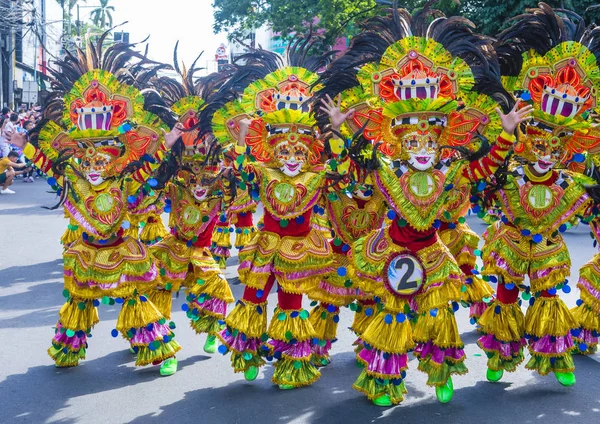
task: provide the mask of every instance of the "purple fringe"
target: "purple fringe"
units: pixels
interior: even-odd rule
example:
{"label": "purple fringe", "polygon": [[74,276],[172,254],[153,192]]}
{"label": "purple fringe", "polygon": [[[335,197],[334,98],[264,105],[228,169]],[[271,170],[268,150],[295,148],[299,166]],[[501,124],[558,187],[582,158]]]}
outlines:
{"label": "purple fringe", "polygon": [[311,355],[311,341],[307,340],[293,344],[288,343],[284,341],[272,339],[269,343],[269,345],[272,349],[273,353],[278,352],[294,358],[309,358]]}
{"label": "purple fringe", "polygon": [[211,298],[206,300],[202,303],[199,303],[196,298],[191,304],[192,307],[197,308],[201,311],[208,311],[214,314],[217,314],[221,316],[225,316],[227,308],[227,304],[224,300],[216,298]]}
{"label": "purple fringe", "polygon": [[367,371],[369,372],[387,375],[401,375],[402,372],[408,368],[408,354],[394,354],[383,352],[377,349],[362,349],[359,354],[359,358],[367,362]]}
{"label": "purple fringe", "polygon": [[533,352],[542,354],[559,355],[565,354],[567,352],[574,346],[571,334],[567,334],[566,336],[551,336],[547,335],[534,342],[533,338],[529,340],[529,345]]}
{"label": "purple fringe", "polygon": [[73,351],[77,351],[81,349],[86,347],[87,335],[84,330],[82,336],[80,337],[77,335],[78,331],[75,331],[75,335],[71,337],[67,336],[66,332],[62,334],[61,329],[64,328],[60,321],[57,324],[57,331],[53,338],[54,341],[68,347]]}
{"label": "purple fringe", "polygon": [[228,347],[233,350],[240,352],[249,351],[257,352],[262,343],[259,338],[254,338],[243,336],[241,332],[235,337],[226,328],[220,332],[220,336]]}
{"label": "purple fringe", "polygon": [[453,347],[445,349],[443,349],[437,346],[430,341],[426,343],[418,343],[414,351],[415,353],[420,355],[420,357],[424,358],[431,354],[431,360],[436,363],[442,365],[447,357],[453,361],[451,362],[457,362],[465,359],[465,355],[464,350]]}
{"label": "purple fringe", "polygon": [[146,346],[156,340],[162,340],[164,336],[171,334],[171,330],[167,324],[160,324],[156,322],[144,327],[136,329],[136,331],[132,338],[129,340],[131,345],[142,345]]}
{"label": "purple fringe", "polygon": [[526,340],[522,337],[520,341],[502,342],[498,340],[491,334],[486,334],[479,338],[479,344],[484,350],[489,351],[499,352],[500,356],[506,358],[510,358],[516,356],[520,351],[522,347],[526,345]]}

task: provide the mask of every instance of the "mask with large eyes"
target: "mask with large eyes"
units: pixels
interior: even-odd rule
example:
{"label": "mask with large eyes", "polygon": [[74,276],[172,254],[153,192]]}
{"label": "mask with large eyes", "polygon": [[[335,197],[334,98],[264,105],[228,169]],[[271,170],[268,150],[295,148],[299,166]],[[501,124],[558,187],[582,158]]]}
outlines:
{"label": "mask with large eyes", "polygon": [[82,172],[85,176],[89,183],[94,186],[97,186],[101,184],[105,181],[105,172],[107,168],[111,161],[111,157],[107,155],[97,153],[92,156],[87,156],[82,159],[80,167]]}
{"label": "mask with large eyes", "polygon": [[193,196],[197,201],[201,202],[207,199],[209,195],[213,190],[215,182],[214,179],[207,175],[198,175],[194,174],[187,179],[187,185]]}
{"label": "mask with large eyes", "polygon": [[296,176],[302,172],[302,169],[308,158],[308,150],[303,144],[292,144],[287,141],[284,141],[276,146],[275,151],[275,156],[280,166],[281,171],[286,175],[290,177]]}
{"label": "mask with large eyes", "polygon": [[437,161],[438,149],[437,141],[429,134],[425,134],[411,133],[404,137],[403,144],[408,157],[407,161],[412,168],[420,171],[424,171],[434,166]]}
{"label": "mask with large eyes", "polygon": [[556,165],[564,160],[566,153],[564,147],[565,141],[573,135],[561,129],[556,129],[551,132],[535,126],[529,126],[527,129],[527,143],[530,147],[530,153],[527,157],[533,168],[538,174],[544,174],[552,170]]}
{"label": "mask with large eyes", "polygon": [[564,158],[565,153],[560,142],[560,140],[554,145],[546,140],[541,141],[539,140],[534,140],[531,151],[536,160],[532,164],[536,172],[540,174],[544,174],[549,171]]}

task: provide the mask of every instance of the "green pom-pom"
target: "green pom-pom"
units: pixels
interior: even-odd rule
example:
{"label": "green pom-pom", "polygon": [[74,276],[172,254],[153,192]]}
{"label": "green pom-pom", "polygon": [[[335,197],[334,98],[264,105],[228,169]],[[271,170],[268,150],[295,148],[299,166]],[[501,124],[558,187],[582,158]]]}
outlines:
{"label": "green pom-pom", "polygon": [[199,285],[201,285],[205,284],[205,280],[201,279],[199,279],[195,282]]}
{"label": "green pom-pom", "polygon": [[279,313],[277,317],[279,321],[284,321],[286,318],[287,317],[285,313]]}
{"label": "green pom-pom", "polygon": [[172,288],[172,283],[170,282],[166,284],[165,285],[165,290],[170,291]]}
{"label": "green pom-pom", "polygon": [[78,306],[78,309],[83,311],[84,310],[86,309],[86,304],[83,302],[79,302],[77,306]]}
{"label": "green pom-pom", "polygon": [[280,226],[283,228],[287,227],[289,223],[290,222],[286,219],[282,219],[280,222]]}
{"label": "green pom-pom", "polygon": [[309,314],[306,310],[302,310],[300,313],[300,317],[302,320],[306,320],[309,316]]}
{"label": "green pom-pom", "polygon": [[301,369],[302,367],[302,361],[295,360],[293,365],[295,369]]}
{"label": "green pom-pom", "polygon": [[293,338],[293,333],[291,331],[287,331],[285,334],[286,341],[287,340],[289,340]]}

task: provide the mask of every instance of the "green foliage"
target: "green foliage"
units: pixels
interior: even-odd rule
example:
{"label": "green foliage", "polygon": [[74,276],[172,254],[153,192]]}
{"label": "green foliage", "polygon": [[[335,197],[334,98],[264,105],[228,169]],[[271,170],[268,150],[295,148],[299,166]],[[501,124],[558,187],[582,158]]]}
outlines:
{"label": "green foliage", "polygon": [[[213,0],[215,23],[213,28],[215,32],[225,31],[229,33],[230,38],[244,38],[249,31],[268,23],[275,32],[280,32],[285,38],[295,31],[304,32],[312,22],[314,29],[322,29],[329,43],[341,35],[351,35],[347,33],[352,27],[356,28],[355,23],[365,19],[375,14],[377,7],[375,0]],[[312,19],[318,17],[318,23]]]}
{"label": "green foliage", "polygon": [[[510,26],[510,19],[524,12],[527,8],[536,7],[540,3],[536,0],[505,0],[499,1],[477,0],[461,0],[461,4],[454,14],[458,14],[464,16],[474,22],[477,26],[478,31],[488,35],[494,36],[504,29]],[[544,2],[554,8],[564,8],[574,11],[584,18],[587,23],[595,22],[599,24],[600,12],[600,8],[585,12],[588,7],[598,4],[597,0],[547,0]]]}
{"label": "green foliage", "polygon": [[99,28],[109,28],[113,26],[113,18],[111,12],[114,12],[115,8],[108,5],[109,0],[100,0],[100,3],[90,14],[92,22]]}
{"label": "green foliage", "polygon": [[[213,0],[215,23],[213,28],[215,32],[228,31],[230,38],[245,38],[248,32],[265,24],[271,25],[274,31],[281,33],[284,38],[296,31],[304,32],[314,17],[318,19],[318,23],[313,22],[313,28],[324,30],[326,41],[331,43],[339,36],[353,36],[359,29],[358,23],[365,19],[381,12],[381,8],[392,5],[392,0]],[[537,6],[539,0],[441,0],[434,7],[441,10],[448,16],[458,15],[466,17],[475,23],[478,32],[493,36],[510,25],[509,20],[529,8]],[[597,0],[545,0],[553,8],[564,8],[573,10],[585,18],[588,23],[593,22],[600,23],[600,7],[586,12],[587,8],[598,4]],[[412,11],[423,6],[427,0],[399,0],[398,5]]]}

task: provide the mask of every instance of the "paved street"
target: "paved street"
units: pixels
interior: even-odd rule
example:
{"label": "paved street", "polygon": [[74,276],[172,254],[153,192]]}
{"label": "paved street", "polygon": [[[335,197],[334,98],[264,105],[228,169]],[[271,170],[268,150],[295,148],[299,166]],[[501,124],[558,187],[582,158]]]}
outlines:
{"label": "paved street", "polygon": [[[254,383],[247,383],[241,375],[233,373],[229,365],[229,356],[207,355],[201,350],[205,339],[193,333],[181,308],[184,295],[174,301],[177,340],[184,347],[179,356],[179,372],[171,377],[161,378],[156,367],[134,369],[134,359],[123,339],[111,337],[118,310],[115,306],[101,305],[99,310],[101,321],[93,331],[86,360],[78,368],[56,369],[46,353],[63,298],[60,236],[67,225],[61,210],[49,211],[40,207],[53,205],[55,201],[43,179],[31,184],[23,184],[20,180],[13,185],[17,195],[0,195],[0,223],[2,234],[0,253],[0,338],[3,342],[0,351],[0,422],[116,423],[120,422],[201,423],[358,423],[380,422],[513,423],[599,423],[600,418],[600,355],[576,358],[577,385],[570,389],[560,386],[553,376],[542,378],[521,367],[516,373],[506,375],[501,383],[491,384],[485,381],[485,357],[476,346],[477,334],[469,323],[466,310],[461,310],[458,316],[468,358],[469,375],[454,377],[455,394],[451,404],[443,405],[436,400],[434,389],[425,385],[425,375],[417,370],[416,360],[412,360],[407,379],[408,396],[403,404],[394,408],[384,409],[374,406],[350,387],[358,374],[351,348],[353,337],[347,328],[352,320],[350,310],[342,310],[338,342],[333,346],[333,363],[324,369],[321,379],[311,387],[282,392],[269,382],[274,368],[266,365]],[[571,280],[575,286],[577,269],[594,254],[586,226],[568,231],[566,237],[573,256],[574,273]],[[227,276],[235,277],[237,257],[230,259]],[[578,293],[574,290],[564,298],[569,306],[574,306]],[[470,220],[473,228],[480,232],[485,228],[477,220]],[[242,288],[238,285],[233,287],[235,298],[240,297]]]}

